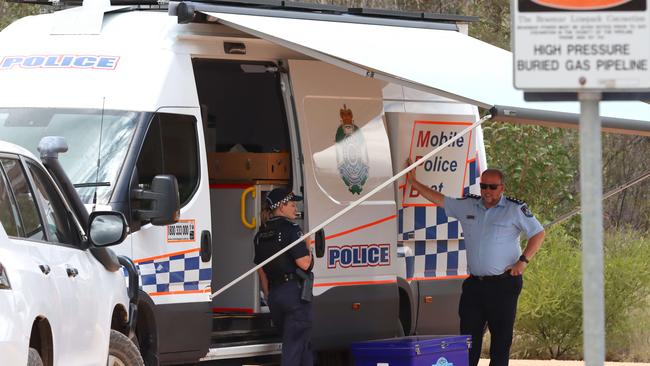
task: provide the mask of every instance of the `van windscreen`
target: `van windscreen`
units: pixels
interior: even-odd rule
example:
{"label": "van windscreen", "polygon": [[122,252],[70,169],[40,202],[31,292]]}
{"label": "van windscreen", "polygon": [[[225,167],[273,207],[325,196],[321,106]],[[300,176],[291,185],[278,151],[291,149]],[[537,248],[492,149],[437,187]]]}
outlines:
{"label": "van windscreen", "polygon": [[0,139],[22,146],[38,157],[37,145],[44,136],[61,136],[65,138],[69,148],[68,152],[61,154],[59,158],[61,163],[84,203],[92,203],[96,194],[98,204],[108,204],[117,179],[133,137],[140,113],[123,111],[84,109],[15,108],[0,109]]}

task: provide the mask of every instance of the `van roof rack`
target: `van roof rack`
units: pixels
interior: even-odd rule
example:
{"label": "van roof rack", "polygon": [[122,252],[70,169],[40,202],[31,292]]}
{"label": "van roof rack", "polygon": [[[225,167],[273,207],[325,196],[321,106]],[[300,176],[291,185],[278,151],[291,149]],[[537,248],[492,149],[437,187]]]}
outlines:
{"label": "van roof rack", "polygon": [[[480,17],[449,14],[430,13],[426,12],[393,10],[357,7],[347,7],[336,5],[309,3],[301,1],[281,0],[200,0],[190,2],[211,5],[244,8],[253,8],[271,10],[281,10],[308,13],[314,13],[340,15],[346,14],[368,18],[382,18],[386,19],[430,22],[457,23],[461,22],[466,23],[478,21]],[[166,0],[111,0],[111,5],[117,6],[152,7],[158,9],[166,9],[170,1]],[[83,0],[8,0],[9,2],[16,3],[46,5],[52,5],[62,7],[82,6]]]}

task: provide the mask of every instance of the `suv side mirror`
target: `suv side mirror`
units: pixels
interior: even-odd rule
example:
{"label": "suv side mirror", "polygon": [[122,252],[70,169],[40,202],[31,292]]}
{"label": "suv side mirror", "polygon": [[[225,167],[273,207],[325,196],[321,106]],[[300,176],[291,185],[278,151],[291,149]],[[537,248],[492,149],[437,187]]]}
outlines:
{"label": "suv side mirror", "polygon": [[325,236],[324,229],[321,229],[315,233],[315,253],[317,258],[321,258],[324,256],[325,252]]}
{"label": "suv side mirror", "polygon": [[125,217],[122,213],[113,211],[97,211],[91,213],[89,219],[89,227],[87,231],[90,242],[94,247],[105,247],[120,244],[126,237],[128,228]]}
{"label": "suv side mirror", "polygon": [[172,224],[177,222],[180,215],[180,204],[178,184],[175,176],[171,175],[158,175],[153,178],[151,186],[151,190],[139,189],[133,189],[132,194],[135,199],[151,201],[150,210],[138,209],[134,210],[135,218],[141,220],[150,220],[153,225],[162,226]]}

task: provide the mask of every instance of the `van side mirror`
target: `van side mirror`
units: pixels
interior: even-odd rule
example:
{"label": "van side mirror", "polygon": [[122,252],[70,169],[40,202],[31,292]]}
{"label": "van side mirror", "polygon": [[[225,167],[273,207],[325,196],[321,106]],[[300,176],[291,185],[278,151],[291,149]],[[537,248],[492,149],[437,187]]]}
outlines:
{"label": "van side mirror", "polygon": [[131,192],[133,198],[150,202],[149,209],[134,209],[135,218],[139,220],[149,220],[153,225],[160,226],[169,225],[177,222],[180,215],[180,204],[178,183],[175,176],[171,175],[158,175],[153,178],[150,190],[142,189],[135,189]]}
{"label": "van side mirror", "polygon": [[125,217],[122,213],[113,211],[97,211],[91,213],[89,217],[89,226],[87,231],[90,242],[94,247],[105,247],[120,244],[126,237],[128,228]]}
{"label": "van side mirror", "polygon": [[325,252],[325,234],[323,229],[321,229],[315,233],[315,253],[317,258],[321,258],[324,256]]}

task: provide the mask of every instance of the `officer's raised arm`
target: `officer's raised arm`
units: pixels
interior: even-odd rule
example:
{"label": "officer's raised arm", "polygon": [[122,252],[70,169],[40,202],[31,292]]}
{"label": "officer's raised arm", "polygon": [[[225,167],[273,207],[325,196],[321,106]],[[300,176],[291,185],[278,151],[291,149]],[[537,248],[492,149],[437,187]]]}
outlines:
{"label": "officer's raised arm", "polygon": [[[412,186],[425,198],[440,207],[444,207],[445,203],[445,196],[442,194],[423,184],[417,180],[416,175],[416,167],[408,173],[411,180]],[[407,161],[407,166],[413,164],[409,158]]]}

